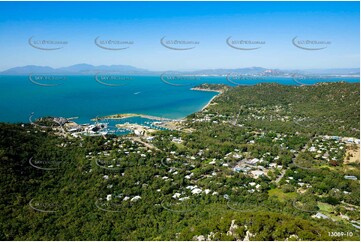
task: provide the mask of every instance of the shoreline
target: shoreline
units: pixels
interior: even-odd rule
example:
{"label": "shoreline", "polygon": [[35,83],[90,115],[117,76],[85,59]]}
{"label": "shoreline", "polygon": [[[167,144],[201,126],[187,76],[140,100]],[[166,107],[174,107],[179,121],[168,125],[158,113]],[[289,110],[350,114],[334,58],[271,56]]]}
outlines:
{"label": "shoreline", "polygon": [[200,88],[194,87],[196,88],[193,88],[189,89],[195,91],[212,92],[216,92],[217,94],[210,99],[204,107],[203,105],[203,108],[199,111],[196,112],[201,112],[205,110],[206,108],[210,106],[214,99],[223,93],[223,91],[219,90],[208,89]]}
{"label": "shoreline", "polygon": [[[167,122],[174,121],[181,121],[185,120],[188,115],[184,117],[175,119],[161,117],[143,114],[131,113],[121,113],[117,114],[114,114],[100,117],[91,119],[91,121],[102,120],[106,119],[117,120],[135,117],[139,117],[148,119],[152,120],[163,121],[169,121]],[[194,112],[194,113],[203,111],[205,109],[211,104],[216,97],[223,93],[223,91],[219,90],[206,89],[200,88],[192,88],[189,90],[196,91],[214,92],[218,93],[209,100],[206,105],[205,105],[198,111]]]}
{"label": "shoreline", "polygon": [[97,119],[101,120],[108,119],[117,120],[135,117],[139,117],[153,120],[162,121],[169,121],[176,120],[178,119],[173,119],[156,116],[148,115],[144,114],[130,113],[122,113],[118,114],[114,114],[100,117],[91,119],[91,121],[96,121]]}
{"label": "shoreline", "polygon": [[202,112],[203,111],[210,106],[215,98],[220,95],[220,93],[212,97],[210,101],[199,111],[197,112]]}

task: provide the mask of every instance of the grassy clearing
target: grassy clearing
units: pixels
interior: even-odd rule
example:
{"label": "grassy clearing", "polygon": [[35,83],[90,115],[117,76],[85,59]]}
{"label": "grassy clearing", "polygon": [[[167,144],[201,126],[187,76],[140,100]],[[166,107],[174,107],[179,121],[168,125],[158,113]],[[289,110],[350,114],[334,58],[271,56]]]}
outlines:
{"label": "grassy clearing", "polygon": [[319,208],[321,213],[325,214],[327,216],[332,219],[336,221],[339,221],[343,220],[341,217],[337,216],[334,214],[331,213],[334,211],[334,206],[331,205],[326,203],[318,202],[317,205]]}
{"label": "grassy clearing", "polygon": [[294,198],[298,195],[297,194],[296,192],[284,193],[281,189],[275,188],[276,189],[272,189],[268,191],[269,196],[276,196],[280,201],[291,200],[296,199]]}
{"label": "grassy clearing", "polygon": [[326,203],[318,202],[317,204],[320,209],[321,212],[327,212],[329,213],[333,211],[334,209],[332,205]]}

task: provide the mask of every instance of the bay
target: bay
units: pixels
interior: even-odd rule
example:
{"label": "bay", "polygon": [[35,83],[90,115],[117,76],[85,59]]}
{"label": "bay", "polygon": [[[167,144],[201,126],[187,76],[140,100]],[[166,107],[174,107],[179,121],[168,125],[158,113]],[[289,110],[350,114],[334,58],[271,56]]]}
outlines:
{"label": "bay", "polygon": [[[38,85],[31,81],[35,79],[28,76],[0,76],[0,122],[8,122],[12,123],[23,122],[29,122],[29,118],[32,113],[34,118],[47,116],[62,117],[79,117],[75,121],[79,123],[89,123],[92,118],[121,113],[136,113],[175,119],[182,118],[203,108],[216,93],[211,92],[194,91],[190,88],[203,83],[214,83],[231,85],[242,84],[252,85],[262,82],[274,82],[286,85],[300,85],[293,78],[281,77],[269,77],[255,78],[248,80],[229,81],[225,76],[203,76],[195,78],[176,79],[170,79],[166,82],[158,76],[134,76],[130,78],[109,80],[101,83],[92,75],[86,76],[63,76],[55,80],[48,78],[37,80]],[[336,81],[359,82],[359,78],[341,77],[327,78],[327,81]],[[313,84],[320,80],[307,80],[307,84]],[[53,86],[43,86],[57,84]]]}

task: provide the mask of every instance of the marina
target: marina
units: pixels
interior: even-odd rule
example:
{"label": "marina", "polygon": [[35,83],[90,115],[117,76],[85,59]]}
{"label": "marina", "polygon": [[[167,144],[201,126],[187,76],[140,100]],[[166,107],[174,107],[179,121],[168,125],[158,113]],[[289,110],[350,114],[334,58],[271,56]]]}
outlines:
{"label": "marina", "polygon": [[[70,135],[74,137],[78,137],[82,135],[87,136],[103,136],[107,134],[120,135],[124,135],[133,133],[136,135],[143,135],[146,133],[150,133],[161,130],[169,130],[169,128],[163,127],[166,123],[138,116],[133,116],[131,117],[125,117],[121,119],[101,119],[103,122],[99,122],[100,118],[92,119],[94,123],[79,124],[75,122],[65,118],[61,118],[64,120],[63,124],[58,127],[63,127],[59,131],[65,132]],[[55,118],[53,120],[54,122],[60,118]]]}

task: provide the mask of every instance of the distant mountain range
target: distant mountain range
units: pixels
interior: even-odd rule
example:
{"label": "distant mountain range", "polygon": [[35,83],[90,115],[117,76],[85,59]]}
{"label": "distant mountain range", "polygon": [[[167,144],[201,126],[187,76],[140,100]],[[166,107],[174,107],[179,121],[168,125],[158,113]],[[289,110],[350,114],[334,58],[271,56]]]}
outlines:
{"label": "distant mountain range", "polygon": [[[18,75],[41,74],[52,74],[75,75],[92,75],[100,72],[105,73],[133,74],[146,75],[158,75],[164,72],[159,71],[152,71],[127,65],[105,65],[95,66],[87,64],[78,64],[60,68],[54,68],[47,66],[39,66],[31,65],[11,68],[0,73],[0,75]],[[324,69],[314,69],[292,70],[269,69],[261,67],[250,67],[246,68],[226,69],[208,69],[193,71],[175,71],[178,73],[193,75],[226,75],[230,73],[234,73],[247,75],[278,76],[288,76],[297,73],[301,74],[324,75],[342,75],[359,76],[360,72],[360,68],[346,68]]]}
{"label": "distant mountain range", "polygon": [[17,67],[11,68],[0,73],[0,75],[27,75],[32,73],[37,74],[69,74],[80,75],[95,74],[99,72],[136,73],[135,74],[141,73],[146,74],[151,72],[147,70],[138,68],[132,66],[124,65],[113,65],[105,66],[107,65],[95,66],[87,64],[77,64],[71,66],[59,68],[54,68],[47,66],[40,66],[30,65],[21,67]]}

